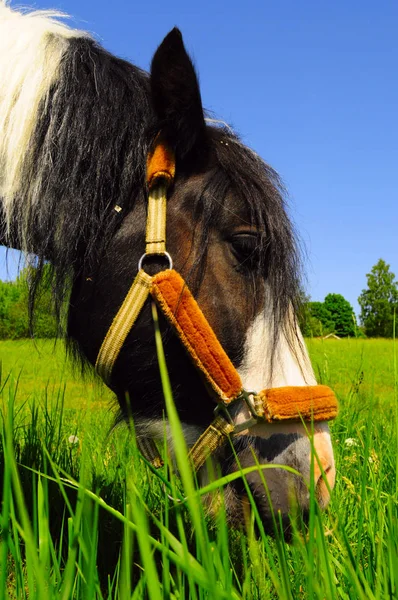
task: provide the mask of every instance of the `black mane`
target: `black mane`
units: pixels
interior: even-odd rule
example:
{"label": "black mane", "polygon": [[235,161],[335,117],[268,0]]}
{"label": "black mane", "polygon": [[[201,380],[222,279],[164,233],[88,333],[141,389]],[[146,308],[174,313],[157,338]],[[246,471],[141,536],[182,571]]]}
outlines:
{"label": "black mane", "polygon": [[[93,270],[124,215],[133,207],[137,190],[143,189],[145,178],[145,162],[149,141],[147,135],[153,116],[149,99],[149,84],[147,74],[129,63],[113,56],[90,39],[78,38],[72,41],[62,63],[58,82],[51,91],[49,100],[42,104],[32,146],[35,150],[29,163],[31,171],[24,174],[24,187],[21,191],[21,202],[17,202],[12,221],[20,226],[14,235],[28,251],[31,247],[38,257],[34,280],[32,284],[31,304],[46,261],[50,259],[53,277],[53,288],[58,317],[63,300],[70,289],[70,280],[83,270]],[[29,206],[28,213],[22,197],[35,180],[39,182],[40,189],[36,191],[41,206]],[[40,168],[40,178],[34,171]]]}

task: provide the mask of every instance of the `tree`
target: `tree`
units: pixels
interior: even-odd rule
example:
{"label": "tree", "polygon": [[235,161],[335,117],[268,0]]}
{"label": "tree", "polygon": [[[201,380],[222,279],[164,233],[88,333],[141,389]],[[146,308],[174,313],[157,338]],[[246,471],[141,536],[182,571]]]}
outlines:
{"label": "tree", "polygon": [[356,323],[353,309],[350,303],[340,294],[331,293],[326,296],[324,302],[324,307],[330,314],[335,326],[334,332],[339,336],[343,337],[354,336],[356,335]]}
{"label": "tree", "polygon": [[[31,328],[29,323],[28,308],[28,287],[27,280],[33,267],[28,267],[23,269],[15,281],[9,282],[4,282],[0,281],[0,339],[15,339],[27,337],[31,336]],[[33,323],[33,330],[35,337],[55,337],[57,333],[57,326],[52,303],[51,290],[44,285],[39,287],[36,299]]]}
{"label": "tree", "polygon": [[334,332],[335,328],[335,324],[333,316],[326,306],[323,302],[314,301],[310,303],[309,307],[310,313],[312,318],[318,320],[322,326],[322,330],[320,334],[326,335],[329,333]]}
{"label": "tree", "polygon": [[313,301],[315,302],[306,302],[305,307],[304,318],[301,325],[302,334],[306,337],[315,337],[327,335],[335,330],[335,325],[331,314],[322,302]]}
{"label": "tree", "polygon": [[383,259],[379,259],[379,261],[372,267],[371,272],[367,274],[367,280],[368,288],[364,289],[358,299],[361,310],[360,319],[365,328],[366,335],[370,337],[392,337],[393,331],[394,310],[398,318],[398,283],[395,279],[395,274],[390,271],[390,266]]}

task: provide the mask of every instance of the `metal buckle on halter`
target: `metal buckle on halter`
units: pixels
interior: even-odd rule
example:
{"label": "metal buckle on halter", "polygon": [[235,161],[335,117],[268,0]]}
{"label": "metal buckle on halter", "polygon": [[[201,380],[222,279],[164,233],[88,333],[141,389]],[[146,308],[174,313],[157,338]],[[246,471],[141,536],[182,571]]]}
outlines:
{"label": "metal buckle on halter", "polygon": [[[220,402],[215,408],[214,412],[217,416],[221,413],[225,416],[227,420],[234,428],[233,435],[241,432],[257,424],[261,417],[256,410],[254,402],[254,396],[256,396],[256,392],[243,390],[231,403],[227,404]],[[247,419],[239,423],[236,423],[236,415],[242,408],[244,404],[249,411],[250,415]],[[233,409],[232,415],[231,413],[231,409]]]}
{"label": "metal buckle on halter", "polygon": [[168,269],[173,269],[173,263],[171,255],[166,251],[162,252],[158,252],[144,253],[141,257],[138,263],[138,271],[139,271],[143,268],[143,264],[146,258],[158,256],[161,256],[166,258],[168,262]]}

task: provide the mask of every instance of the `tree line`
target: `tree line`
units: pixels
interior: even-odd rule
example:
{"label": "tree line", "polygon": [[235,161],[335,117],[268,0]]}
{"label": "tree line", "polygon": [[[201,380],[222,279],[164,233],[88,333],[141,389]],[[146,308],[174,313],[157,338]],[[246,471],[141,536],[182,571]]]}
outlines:
{"label": "tree line", "polygon": [[[323,302],[312,301],[303,295],[303,308],[300,320],[300,325],[304,336],[309,337],[325,336],[329,334],[335,334],[340,337],[392,337],[394,333],[395,321],[398,316],[398,283],[388,264],[381,258],[367,275],[367,288],[363,290],[358,299],[361,310],[359,324],[357,323],[354,311],[350,303],[340,294],[331,293],[326,296]],[[30,323],[28,313],[28,283],[31,267],[24,268],[15,281],[7,282],[0,281],[0,339],[15,339],[29,337],[33,334],[39,338],[51,338],[57,336],[57,326],[52,303],[50,287],[42,286],[36,295],[36,300],[33,324]]]}
{"label": "tree line", "polygon": [[50,288],[41,286],[36,295],[35,302],[34,320],[30,322],[28,309],[29,301],[29,289],[28,282],[31,274],[30,271],[33,267],[28,267],[22,270],[15,281],[9,281],[5,282],[0,280],[0,339],[17,339],[29,337],[33,334],[38,338],[54,338],[57,334],[57,328]]}
{"label": "tree line", "polygon": [[358,325],[352,305],[341,294],[329,294],[325,297],[324,302],[312,302],[304,296],[303,309],[300,321],[302,332],[305,337],[312,337],[325,336],[329,334],[334,334],[340,337],[393,337],[398,330],[395,326],[395,319],[398,319],[398,283],[395,279],[395,275],[390,270],[390,265],[380,258],[367,275],[367,288],[362,291],[358,299],[359,306],[361,310]]}

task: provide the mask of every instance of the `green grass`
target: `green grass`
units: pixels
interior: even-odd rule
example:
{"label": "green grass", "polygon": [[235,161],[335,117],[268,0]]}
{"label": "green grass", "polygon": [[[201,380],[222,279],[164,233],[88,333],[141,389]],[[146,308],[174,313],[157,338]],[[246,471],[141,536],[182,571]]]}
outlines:
{"label": "green grass", "polygon": [[398,353],[398,343],[390,339],[352,339],[331,340],[311,339],[306,341],[318,380],[332,385],[335,391],[343,398],[357,391],[360,397],[380,401],[384,406],[393,404],[397,374],[394,362],[394,344]]}
{"label": "green grass", "polygon": [[[398,458],[397,373],[394,352],[398,344],[387,340],[308,340],[308,344],[318,380],[335,388],[342,408],[332,429],[337,467],[337,481],[330,506],[322,515],[313,501],[311,505],[311,528],[298,527],[291,546],[261,534],[258,539],[252,534],[232,530],[226,525],[221,492],[219,517],[215,523],[206,517],[186,461],[186,450],[168,386],[166,365],[161,361],[165,397],[176,449],[180,480],[168,463],[160,474],[154,474],[137,453],[132,432],[123,427],[109,433],[113,415],[110,394],[99,382],[81,382],[66,365],[62,345],[49,342],[0,342],[0,356],[2,363],[0,477],[3,492],[0,522],[0,597],[23,598],[177,598],[181,599],[224,598],[346,598],[373,599],[398,598]],[[225,481],[219,481],[209,487],[221,491]],[[251,530],[257,517],[253,509]]]}
{"label": "green grass", "polygon": [[45,340],[40,339],[35,341],[25,339],[23,340],[14,340],[0,341],[0,360],[2,368],[3,379],[12,371],[15,377],[22,373],[18,386],[18,403],[34,398],[42,398],[47,388],[52,397],[56,387],[67,385],[66,402],[68,408],[83,411],[102,408],[115,400],[113,395],[108,388],[97,379],[90,378],[84,382],[79,375],[79,371],[66,359],[63,343],[59,341]]}

